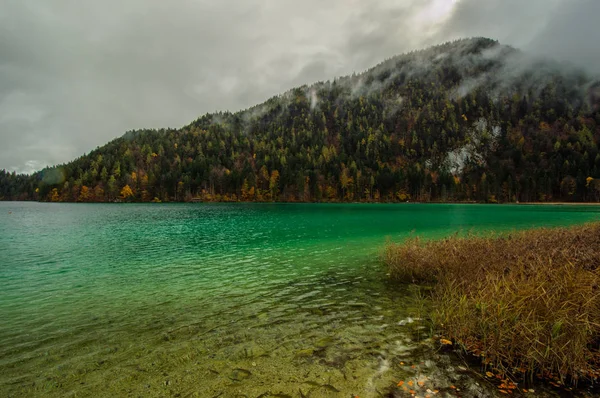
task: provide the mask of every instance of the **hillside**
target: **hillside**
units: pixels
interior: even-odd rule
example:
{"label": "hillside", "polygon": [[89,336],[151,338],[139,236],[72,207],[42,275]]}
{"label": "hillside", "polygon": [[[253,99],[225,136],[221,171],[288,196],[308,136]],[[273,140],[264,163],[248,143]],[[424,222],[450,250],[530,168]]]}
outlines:
{"label": "hillside", "polygon": [[188,201],[194,199],[209,201],[500,201],[600,201],[600,84],[574,67],[535,58],[489,39],[478,38],[457,41],[394,57],[361,74],[296,88],[243,112],[207,114],[181,129],[134,130],[71,162],[26,176],[0,171],[0,198],[8,200],[90,201]]}

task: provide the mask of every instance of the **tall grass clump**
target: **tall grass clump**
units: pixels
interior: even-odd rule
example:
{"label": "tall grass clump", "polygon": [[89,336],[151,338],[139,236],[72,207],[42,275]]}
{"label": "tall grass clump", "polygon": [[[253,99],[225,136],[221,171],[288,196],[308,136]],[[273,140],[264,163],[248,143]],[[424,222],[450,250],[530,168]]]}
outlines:
{"label": "tall grass clump", "polygon": [[443,335],[470,353],[481,357],[484,363],[506,375],[531,378],[539,377],[575,383],[582,378],[593,380],[600,376],[600,222],[568,228],[540,229],[486,236],[456,236],[436,241],[423,241],[416,238],[400,244],[388,244],[383,255],[393,278],[403,281],[434,284],[432,295],[434,310],[432,319]]}

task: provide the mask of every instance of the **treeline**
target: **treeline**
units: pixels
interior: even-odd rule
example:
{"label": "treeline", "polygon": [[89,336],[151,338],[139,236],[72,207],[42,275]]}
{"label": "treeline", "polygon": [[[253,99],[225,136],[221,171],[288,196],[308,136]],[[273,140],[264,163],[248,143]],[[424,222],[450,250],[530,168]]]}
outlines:
{"label": "treeline", "polygon": [[45,169],[28,177],[0,171],[0,198],[7,200],[75,201],[89,202],[120,201],[475,201],[487,202],[542,201],[600,201],[600,135],[599,86],[582,72],[550,61],[532,60],[523,53],[490,40],[481,38],[462,40],[395,57],[361,74],[299,87],[242,112],[208,114],[180,129],[142,130],[131,132],[67,164]]}

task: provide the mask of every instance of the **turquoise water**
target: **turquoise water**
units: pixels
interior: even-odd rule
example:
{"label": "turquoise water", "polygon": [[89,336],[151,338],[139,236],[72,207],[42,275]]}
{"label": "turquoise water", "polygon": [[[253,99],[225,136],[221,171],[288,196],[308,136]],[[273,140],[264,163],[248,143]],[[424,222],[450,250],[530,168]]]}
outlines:
{"label": "turquoise water", "polygon": [[65,204],[17,202],[0,205],[0,396],[261,396],[351,396],[372,397],[415,370],[398,364],[411,361],[422,348],[415,337],[418,327],[406,327],[423,312],[410,288],[390,283],[377,256],[386,239],[399,240],[411,235],[438,237],[461,231],[505,230],[579,223],[600,219],[600,206],[555,206],[282,204]]}

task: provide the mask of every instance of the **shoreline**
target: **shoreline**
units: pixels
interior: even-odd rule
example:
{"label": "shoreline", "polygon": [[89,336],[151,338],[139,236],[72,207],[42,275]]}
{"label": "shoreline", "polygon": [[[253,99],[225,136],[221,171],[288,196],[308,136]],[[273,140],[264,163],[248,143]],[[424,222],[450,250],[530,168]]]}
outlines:
{"label": "shoreline", "polygon": [[121,201],[60,201],[56,202],[48,201],[24,200],[0,200],[0,203],[75,203],[104,204],[130,204],[134,203],[143,204],[163,204],[176,203],[180,204],[185,203],[189,204],[194,203],[199,204],[215,203],[262,204],[396,204],[400,205],[407,204],[429,204],[433,205],[440,204],[488,205],[497,205],[501,206],[510,205],[539,206],[541,205],[558,206],[600,206],[600,202],[512,202],[496,203],[465,201],[408,201],[404,202],[394,201],[314,201],[307,202],[303,201],[165,201],[161,202],[143,201],[131,201],[127,202]]}
{"label": "shoreline", "polygon": [[589,206],[600,206],[600,202],[525,202],[523,203],[516,203],[514,204],[521,205],[543,205],[564,206],[580,206],[584,205]]}

